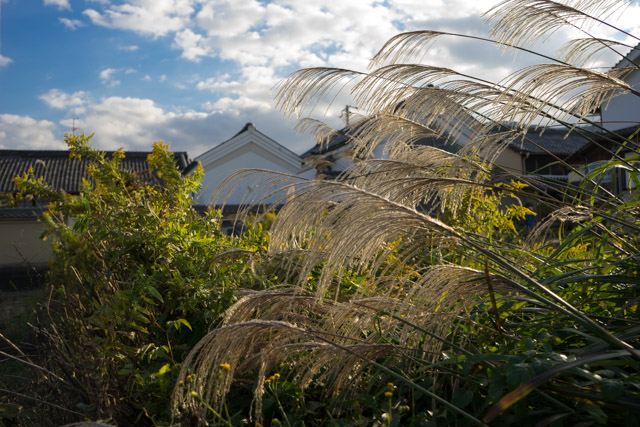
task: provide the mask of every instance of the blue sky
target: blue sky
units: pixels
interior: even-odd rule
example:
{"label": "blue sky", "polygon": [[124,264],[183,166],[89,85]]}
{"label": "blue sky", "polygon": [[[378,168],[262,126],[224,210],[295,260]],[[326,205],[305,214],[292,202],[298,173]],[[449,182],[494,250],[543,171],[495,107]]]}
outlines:
{"label": "blue sky", "polygon": [[[174,150],[186,150],[192,158],[236,134],[246,122],[253,122],[258,129],[299,154],[314,144],[309,136],[297,136],[293,130],[295,122],[276,110],[270,89],[287,74],[301,67],[320,66],[349,67],[365,71],[368,61],[388,38],[399,32],[424,28],[480,34],[486,33],[480,17],[495,1],[437,0],[276,0],[268,1],[246,0],[0,0],[0,148],[64,149],[63,135],[75,124],[80,131],[95,133],[94,145],[104,149],[149,150],[154,140],[168,141]],[[518,64],[491,45],[447,39],[431,48],[424,61],[496,80],[505,77]],[[350,100],[344,93],[330,106],[323,105],[315,111],[327,114],[315,116],[340,128],[339,112]],[[636,3],[616,21],[622,27],[640,34]],[[563,31],[541,48],[551,53],[573,34]]]}

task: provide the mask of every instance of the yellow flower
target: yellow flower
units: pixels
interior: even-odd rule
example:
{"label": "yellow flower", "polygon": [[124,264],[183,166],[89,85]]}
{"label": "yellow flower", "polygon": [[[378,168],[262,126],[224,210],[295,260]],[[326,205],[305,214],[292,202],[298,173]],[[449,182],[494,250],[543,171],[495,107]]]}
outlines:
{"label": "yellow flower", "polygon": [[231,367],[230,364],[226,363],[222,363],[224,364],[220,364],[220,368],[224,370],[225,371],[229,371]]}
{"label": "yellow flower", "polygon": [[393,388],[394,388],[394,384],[391,382],[390,381],[387,385],[388,387]]}
{"label": "yellow flower", "polygon": [[393,393],[394,392],[388,391],[387,390],[384,394],[385,397],[392,397]]}
{"label": "yellow flower", "polygon": [[279,373],[275,373],[274,376],[277,380],[278,379],[280,378],[280,374]]}

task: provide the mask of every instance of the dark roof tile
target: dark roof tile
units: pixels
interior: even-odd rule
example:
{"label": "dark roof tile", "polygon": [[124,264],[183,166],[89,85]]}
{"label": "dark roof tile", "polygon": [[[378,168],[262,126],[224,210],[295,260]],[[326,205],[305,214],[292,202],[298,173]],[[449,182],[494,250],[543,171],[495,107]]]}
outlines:
{"label": "dark roof tile", "polygon": [[573,154],[587,146],[591,142],[588,135],[583,136],[577,128],[567,136],[568,130],[565,128],[560,129],[546,128],[542,134],[538,131],[534,130],[527,132],[526,137],[517,139],[510,144],[511,148],[522,153],[541,154],[547,154],[549,153],[560,156],[568,156]]}
{"label": "dark roof tile", "polygon": [[[13,193],[18,191],[13,182],[14,177],[24,175],[32,167],[36,177],[42,177],[44,182],[56,190],[62,190],[68,193],[76,193],[80,191],[82,179],[88,177],[86,171],[88,164],[87,160],[69,159],[69,151],[14,150],[0,150],[0,192]],[[149,152],[125,152],[123,163],[124,169],[136,174],[143,174],[150,169],[147,159]],[[178,168],[183,171],[189,163],[188,157],[185,152],[178,152],[174,154]],[[114,152],[106,152],[107,156],[112,156]]]}
{"label": "dark roof tile", "polygon": [[41,216],[48,209],[41,207],[0,207],[0,218],[7,219],[16,219],[33,218],[37,218]]}

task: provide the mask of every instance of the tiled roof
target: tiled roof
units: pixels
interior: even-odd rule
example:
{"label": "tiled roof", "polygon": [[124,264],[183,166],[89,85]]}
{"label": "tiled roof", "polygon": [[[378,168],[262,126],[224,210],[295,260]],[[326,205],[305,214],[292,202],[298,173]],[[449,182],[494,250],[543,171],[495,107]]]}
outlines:
{"label": "tiled roof", "polygon": [[[70,159],[68,151],[13,150],[0,150],[0,193],[13,193],[18,191],[13,182],[14,178],[25,174],[31,167],[37,177],[43,177],[43,181],[56,190],[63,190],[68,193],[79,193],[81,185],[82,178],[87,178],[86,169],[88,164],[87,160]],[[149,152],[126,152],[123,161],[123,167],[127,170],[134,173],[144,173],[150,169],[147,159]],[[188,158],[186,152],[176,152],[175,155],[177,167],[182,171],[188,166]],[[107,156],[111,156],[114,152],[106,152]]]}
{"label": "tiled roof", "polygon": [[[346,130],[343,129],[336,132],[335,136],[330,139],[328,143],[318,144],[305,152],[300,157],[304,159],[313,155],[329,153],[343,146],[347,145],[350,141],[350,137]],[[411,142],[415,145],[425,145],[440,148],[449,151],[457,151],[458,146],[449,142],[443,137],[438,137],[431,136],[427,137],[423,137]]]}
{"label": "tiled roof", "polygon": [[[567,128],[546,128],[542,134],[537,130],[531,130],[527,133],[525,138],[518,138],[510,144],[511,148],[521,153],[540,154],[547,154],[549,153],[560,156],[569,156],[586,148],[592,142],[593,136],[578,129],[574,129],[568,136]],[[342,130],[337,132],[337,135],[326,144],[316,145],[300,156],[303,158],[313,155],[328,153],[349,143],[349,136]],[[458,147],[446,142],[444,138],[429,137],[421,139],[413,143],[420,145],[429,145],[455,152]]]}
{"label": "tiled roof", "polygon": [[39,217],[48,209],[41,207],[0,207],[0,218],[7,219],[14,219],[35,218]]}
{"label": "tiled roof", "polygon": [[568,130],[565,128],[560,129],[548,128],[541,134],[540,131],[531,130],[527,133],[525,138],[519,138],[511,143],[510,147],[515,150],[522,153],[541,154],[547,154],[549,153],[560,156],[569,156],[581,150],[592,142],[586,136],[582,136],[580,130],[576,129],[567,136]]}

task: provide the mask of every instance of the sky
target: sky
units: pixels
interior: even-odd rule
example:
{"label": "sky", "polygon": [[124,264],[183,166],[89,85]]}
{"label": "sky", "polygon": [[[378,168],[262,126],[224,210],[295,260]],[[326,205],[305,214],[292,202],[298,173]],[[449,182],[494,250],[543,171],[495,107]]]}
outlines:
{"label": "sky", "polygon": [[[253,122],[257,129],[299,155],[314,145],[312,137],[295,133],[296,118],[288,118],[275,108],[273,87],[291,72],[306,67],[330,66],[366,71],[370,59],[389,37],[403,31],[430,29],[477,35],[487,35],[481,16],[496,0],[82,0],[0,0],[0,149],[65,149],[64,134],[73,130],[95,134],[92,144],[101,149],[150,150],[154,141],[164,140],[175,151],[187,151],[191,159],[235,135],[248,122]],[[436,42],[422,61],[497,81],[534,58],[508,56],[489,43],[449,38]],[[340,129],[340,111],[351,102],[347,93],[340,93],[331,104],[320,104],[314,111],[314,117]],[[640,35],[639,5],[635,2],[614,20],[618,26]],[[576,33],[562,30],[538,49],[551,54]],[[602,57],[603,65],[616,63],[616,57]],[[596,29],[595,34],[611,36],[607,29]]]}

